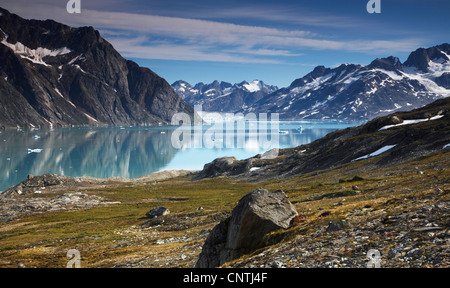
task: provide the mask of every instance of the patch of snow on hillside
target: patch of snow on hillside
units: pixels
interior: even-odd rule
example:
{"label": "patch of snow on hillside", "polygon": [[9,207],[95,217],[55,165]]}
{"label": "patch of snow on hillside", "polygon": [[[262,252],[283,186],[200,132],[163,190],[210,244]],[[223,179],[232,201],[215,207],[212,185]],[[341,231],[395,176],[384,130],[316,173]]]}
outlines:
{"label": "patch of snow on hillside", "polygon": [[391,149],[397,145],[388,145],[381,148],[376,151],[361,157],[357,158],[353,160],[352,161],[352,162],[360,160],[365,159],[379,155]]}
{"label": "patch of snow on hillside", "polygon": [[393,127],[405,125],[414,124],[430,120],[436,120],[441,118],[445,115],[440,115],[432,117],[429,119],[419,119],[407,120],[403,120],[403,122],[398,124],[390,125],[385,126],[379,129],[379,131],[388,129]]}
{"label": "patch of snow on hillside", "polygon": [[396,80],[398,81],[403,79],[403,75],[400,75],[393,71],[388,71],[383,69],[377,68],[378,69],[374,69],[374,71],[378,71],[387,75],[388,75],[391,79]]}
{"label": "patch of snow on hillside", "polygon": [[[335,73],[332,73],[316,78],[311,81],[312,82],[307,83],[302,86],[293,88],[289,94],[301,95],[305,93],[305,92],[309,90],[313,90],[316,88],[320,88],[320,86],[329,80],[334,76],[335,76]],[[310,93],[305,97],[299,98],[302,99],[307,97],[312,94]]]}

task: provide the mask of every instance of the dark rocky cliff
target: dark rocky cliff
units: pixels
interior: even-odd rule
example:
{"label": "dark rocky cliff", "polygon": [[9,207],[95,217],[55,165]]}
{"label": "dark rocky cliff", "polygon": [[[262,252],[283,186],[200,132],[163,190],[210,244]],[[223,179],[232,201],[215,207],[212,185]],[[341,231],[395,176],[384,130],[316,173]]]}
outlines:
{"label": "dark rocky cliff", "polygon": [[75,125],[150,125],[170,123],[172,115],[178,111],[193,115],[193,108],[179,97],[165,80],[147,68],[140,67],[135,63],[125,59],[92,27],[73,28],[53,21],[26,20],[5,10],[0,8],[0,127],[37,127],[50,126],[57,127]]}

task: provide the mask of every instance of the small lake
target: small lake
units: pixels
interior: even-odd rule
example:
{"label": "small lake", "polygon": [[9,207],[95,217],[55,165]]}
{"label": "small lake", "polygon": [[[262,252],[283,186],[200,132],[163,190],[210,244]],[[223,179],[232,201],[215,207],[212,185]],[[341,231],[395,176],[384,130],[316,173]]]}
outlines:
{"label": "small lake", "polygon": [[[233,156],[239,159],[245,159],[265,152],[273,148],[289,148],[309,143],[333,131],[361,124],[361,122],[323,121],[279,121],[277,125],[279,129],[277,144],[270,147],[263,147],[249,135],[249,130],[252,125],[259,125],[259,122],[247,124],[245,131],[239,130],[235,127],[231,137],[238,138],[244,133],[245,144],[241,146],[237,145],[233,148],[229,145],[216,146],[212,148],[202,147],[193,148],[187,147],[175,148],[172,139],[173,133],[180,133],[182,127],[91,127],[27,130],[12,130],[0,131],[0,192],[26,179],[28,174],[41,175],[49,173],[76,177],[83,176],[89,176],[99,178],[117,177],[134,178],[160,171],[169,170],[201,170],[205,164],[217,158],[227,156]],[[211,126],[205,125],[200,127],[200,134],[211,130]],[[221,139],[214,139],[214,141],[222,141],[226,133],[225,128]]]}

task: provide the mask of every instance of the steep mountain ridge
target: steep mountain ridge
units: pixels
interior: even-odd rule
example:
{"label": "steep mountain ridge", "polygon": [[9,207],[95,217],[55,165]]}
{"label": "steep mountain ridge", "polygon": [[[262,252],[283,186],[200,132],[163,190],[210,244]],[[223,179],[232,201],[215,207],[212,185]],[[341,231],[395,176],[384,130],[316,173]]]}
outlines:
{"label": "steep mountain ridge", "polygon": [[450,96],[450,44],[442,44],[428,49],[420,48],[410,54],[407,60],[403,63],[396,57],[378,58],[366,66],[354,64],[343,64],[335,68],[327,68],[323,66],[316,67],[313,71],[301,78],[294,80],[289,87],[283,88],[263,98],[250,107],[241,110],[245,113],[258,112],[280,113],[280,119],[319,119],[368,120],[394,112],[408,110],[420,107],[441,98]]}
{"label": "steep mountain ridge", "polygon": [[185,81],[180,80],[173,83],[172,86],[179,95],[187,102],[193,106],[201,104],[204,111],[217,112],[235,112],[244,108],[250,107],[265,96],[278,90],[278,87],[265,84],[263,81],[257,80],[250,82],[244,81],[240,83],[232,84],[224,81],[220,82],[216,80],[209,84],[205,84],[201,82],[193,86]]}
{"label": "steep mountain ridge", "polygon": [[193,108],[179,97],[167,82],[149,69],[140,67],[135,63],[125,59],[92,27],[73,28],[50,20],[43,21],[27,20],[0,8],[0,105],[2,112],[0,116],[0,127],[38,127],[82,125],[152,125],[168,123],[175,112],[183,112],[193,115]]}

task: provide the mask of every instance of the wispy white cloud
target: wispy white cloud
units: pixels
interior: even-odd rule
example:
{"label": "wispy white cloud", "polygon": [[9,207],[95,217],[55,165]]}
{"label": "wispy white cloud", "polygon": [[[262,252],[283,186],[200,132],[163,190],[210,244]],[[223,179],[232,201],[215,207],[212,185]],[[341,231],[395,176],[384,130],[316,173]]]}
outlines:
{"label": "wispy white cloud", "polygon": [[[298,30],[287,30],[257,26],[239,25],[214,21],[150,15],[145,15],[116,12],[106,12],[90,10],[84,10],[83,19],[78,19],[82,23],[90,22],[94,27],[101,27],[111,30],[133,31],[135,33],[161,37],[174,40],[171,46],[154,46],[150,40],[146,45],[142,41],[137,48],[134,43],[125,46],[127,39],[111,39],[118,50],[129,55],[140,55],[144,53],[136,53],[137,49],[143,51],[146,46],[148,51],[153,51],[144,55],[158,59],[167,59],[173,56],[173,59],[213,61],[239,61],[250,63],[258,61],[275,63],[281,60],[276,60],[248,58],[248,54],[267,57],[274,56],[299,56],[302,49],[330,50],[338,50],[371,53],[378,52],[411,51],[420,45],[420,39],[398,39],[394,41],[380,40],[360,40],[342,41],[322,39],[310,31]],[[236,56],[240,51],[242,56]],[[227,54],[232,50],[234,54]]]}
{"label": "wispy white cloud", "polygon": [[[127,57],[154,59],[234,62],[249,63],[284,63],[284,57],[301,56],[306,49],[327,50],[368,53],[380,53],[385,51],[390,53],[411,51],[421,45],[421,39],[367,40],[363,39],[343,40],[331,39],[308,30],[292,30],[260,26],[242,25],[217,21],[122,12],[114,12],[89,9],[82,9],[82,14],[76,15],[67,13],[64,5],[50,5],[45,9],[36,9],[31,5],[23,5],[23,0],[16,0],[9,5],[20,5],[21,14],[29,18],[45,19],[49,18],[74,26],[92,26],[101,31],[120,53]],[[321,18],[303,17],[296,18],[289,11],[282,10],[271,13],[267,10],[261,9],[255,9],[250,11],[234,9],[229,9],[222,12],[225,16],[235,12],[235,17],[242,17],[246,14],[254,18],[278,20],[304,22],[311,26],[331,25],[347,27],[352,21],[342,17],[325,16]]]}
{"label": "wispy white cloud", "polygon": [[240,49],[238,50],[231,50],[228,52],[247,54],[265,56],[274,56],[291,57],[295,57],[302,56],[305,54],[297,53],[292,53],[294,52],[288,50],[268,49]]}
{"label": "wispy white cloud", "polygon": [[276,59],[267,59],[255,57],[243,56],[239,53],[222,52],[207,46],[185,44],[155,43],[149,46],[141,36],[137,38],[115,38],[110,41],[117,50],[122,51],[123,57],[146,59],[172,60],[195,61],[211,61],[218,62],[241,63],[275,64],[281,64],[282,62]]}
{"label": "wispy white cloud", "polygon": [[190,16],[203,19],[215,19],[219,18],[224,19],[251,19],[265,21],[271,21],[277,23],[285,23],[292,24],[315,27],[344,28],[353,28],[359,24],[360,24],[360,20],[349,17],[330,15],[323,14],[302,9],[300,13],[297,9],[292,9],[292,7],[278,5],[269,7],[265,6],[230,7],[228,8],[212,10],[201,10],[196,12],[191,12]]}

